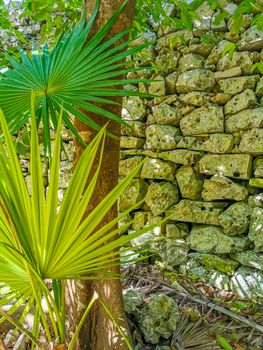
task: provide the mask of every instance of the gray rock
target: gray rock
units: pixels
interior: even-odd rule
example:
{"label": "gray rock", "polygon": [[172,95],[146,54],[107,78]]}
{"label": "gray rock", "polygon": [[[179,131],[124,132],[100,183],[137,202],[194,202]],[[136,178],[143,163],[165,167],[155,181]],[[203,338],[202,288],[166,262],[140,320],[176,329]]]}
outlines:
{"label": "gray rock", "polygon": [[206,224],[219,225],[219,215],[223,212],[223,208],[228,204],[224,202],[214,202],[210,203],[198,201],[194,201],[183,199],[172,209],[169,210],[170,214],[171,214],[170,219],[178,221]]}
{"label": "gray rock", "polygon": [[236,114],[232,115],[230,115],[226,118],[225,125],[226,132],[233,133],[237,131],[244,130],[248,130],[252,128],[258,128],[263,127],[263,107],[257,107],[259,108],[247,109],[242,111]]}
{"label": "gray rock", "polygon": [[246,251],[244,252],[243,252],[231,254],[231,257],[239,262],[243,265],[246,266],[250,267],[263,271],[263,255],[261,254],[259,254],[253,251]]}
{"label": "gray rock", "polygon": [[180,122],[180,128],[184,135],[194,135],[210,133],[217,133],[224,132],[224,116],[222,107],[212,105],[207,106],[203,106],[193,111],[187,115],[182,118]]}
{"label": "gray rock", "polygon": [[243,251],[248,244],[248,239],[241,237],[230,237],[224,234],[221,229],[215,226],[205,225],[194,225],[187,239],[187,244],[189,244],[192,249],[200,253],[228,254],[234,252],[238,252]]}
{"label": "gray rock", "polygon": [[142,121],[146,114],[146,107],[143,102],[143,101],[140,97],[136,96],[132,96],[130,97],[125,97],[123,100],[123,109],[124,107],[123,115],[123,119],[127,120],[131,120]]}
{"label": "gray rock", "polygon": [[244,234],[248,231],[250,223],[250,221],[252,210],[248,204],[244,202],[239,202],[241,203],[236,203],[232,205],[223,212],[219,217],[219,222],[222,227],[223,227],[224,233],[231,236]]}
{"label": "gray rock", "polygon": [[208,175],[218,174],[230,177],[248,180],[251,176],[252,170],[252,157],[247,154],[235,154],[215,155],[211,155],[207,154],[200,160],[199,165],[199,172]]}
{"label": "gray rock", "polygon": [[155,119],[158,124],[166,124],[175,126],[179,126],[180,120],[182,117],[182,115],[179,108],[175,106],[171,106],[166,103],[162,103],[162,104],[152,107],[152,112]]}
{"label": "gray rock", "polygon": [[139,310],[140,308],[143,304],[143,299],[141,294],[137,291],[133,289],[130,289],[123,293],[124,306],[125,310],[128,314],[132,314],[136,316],[139,314]]}
{"label": "gray rock", "polygon": [[[127,159],[121,160],[119,163],[119,174],[120,176],[124,176],[129,175],[132,170],[142,161],[143,157],[141,156],[136,156]],[[137,176],[141,175],[140,174],[140,171],[139,169]]]}
{"label": "gray rock", "polygon": [[207,201],[222,200],[226,200],[224,199],[239,201],[246,200],[247,196],[248,196],[248,192],[246,188],[221,175],[216,174],[209,179],[205,180],[203,187],[202,196],[203,200]]}
{"label": "gray rock", "polygon": [[178,239],[174,237],[161,237],[161,239],[157,244],[156,246],[157,250],[157,254],[159,255],[163,262],[164,262],[171,266],[177,266],[185,262],[188,254],[189,248],[184,239]]}
{"label": "gray rock", "polygon": [[215,270],[212,269],[208,275],[208,282],[213,286],[221,290],[229,291],[230,289],[230,279],[228,275],[219,271]]}
{"label": "gray rock", "polygon": [[150,125],[150,126],[146,128],[146,143],[145,148],[147,149],[158,150],[167,150],[174,149],[176,146],[181,137],[181,134],[180,129],[172,126],[164,125]]}
{"label": "gray rock", "polygon": [[204,177],[196,172],[193,167],[187,165],[185,166],[181,166],[176,172],[176,178],[182,197],[190,199],[195,200],[201,199],[201,194],[203,186],[204,178]]}
{"label": "gray rock", "polygon": [[224,71],[219,71],[214,73],[215,78],[217,81],[221,79],[225,79],[229,78],[238,77],[242,74],[241,68],[239,67],[233,67],[235,68],[231,68]]}
{"label": "gray rock", "polygon": [[143,308],[140,313],[138,321],[146,342],[153,344],[157,344],[161,338],[168,339],[173,333],[176,329],[177,324],[179,317],[179,309],[176,303],[172,298],[165,295],[151,295],[151,299]]}
{"label": "gray rock", "polygon": [[237,47],[239,51],[255,51],[263,49],[263,30],[258,29],[256,26],[252,26],[246,30],[245,33],[242,34],[242,38],[241,39],[238,43]]}
{"label": "gray rock", "polygon": [[230,153],[234,146],[234,139],[232,135],[222,134],[212,134],[207,136],[187,137],[182,137],[177,145],[178,148],[185,148],[198,151],[203,151],[211,153]]}
{"label": "gray rock", "polygon": [[197,54],[191,53],[184,55],[180,58],[179,63],[179,67],[178,69],[180,73],[191,70],[204,68],[203,67],[204,63],[204,57],[201,56]]}
{"label": "gray rock", "polygon": [[229,55],[225,55],[218,60],[217,69],[219,71],[224,71],[232,68],[239,67],[241,68],[243,74],[250,74],[250,70],[253,64],[253,62],[248,52],[234,52],[233,57],[229,57]]}
{"label": "gray rock", "polygon": [[240,143],[239,148],[242,153],[248,153],[256,156],[259,155],[263,155],[263,127],[262,129],[254,128],[244,133]]}
{"label": "gray rock", "polygon": [[158,154],[158,157],[162,158],[162,159],[170,161],[177,164],[187,165],[191,165],[196,163],[197,162],[202,158],[203,154],[202,152],[193,151],[182,149],[177,149],[179,150],[174,150],[170,151],[162,152]]}
{"label": "gray rock", "polygon": [[235,274],[231,279],[230,284],[232,290],[234,290],[237,295],[242,298],[248,298],[254,300],[258,300],[258,299],[262,300],[263,296],[263,291],[262,287],[263,281],[263,273],[257,270],[252,269],[247,267],[240,267]]}
{"label": "gray rock", "polygon": [[251,222],[248,236],[250,240],[252,240],[255,246],[256,251],[263,252],[263,208],[255,207],[253,210],[251,218]]}
{"label": "gray rock", "polygon": [[243,110],[253,106],[257,105],[257,100],[256,95],[252,90],[248,89],[239,94],[234,96],[225,106],[224,110],[226,115],[227,114],[235,114]]}
{"label": "gray rock", "polygon": [[159,54],[156,59],[155,64],[157,67],[159,73],[162,74],[166,75],[175,71],[177,67],[178,61],[180,57],[180,53],[179,52],[172,49],[165,48],[164,47]]}
{"label": "gray rock", "polygon": [[157,183],[153,182],[149,187],[145,199],[146,204],[147,204],[152,212],[156,214],[160,213],[166,210],[170,207],[175,204],[179,201],[179,197],[178,188],[177,186],[169,182],[161,182]]}
{"label": "gray rock", "polygon": [[224,258],[216,255],[208,254],[192,253],[188,255],[196,261],[210,270],[213,269],[226,273],[228,275],[233,275],[240,264],[236,261],[228,258]]}
{"label": "gray rock", "polygon": [[220,80],[218,82],[218,87],[219,91],[225,93],[233,95],[237,94],[241,92],[246,89],[250,89],[254,90],[257,82],[259,80],[259,76],[258,75],[254,75],[252,76],[248,76],[236,77]]}
{"label": "gray rock", "polygon": [[131,149],[138,148],[138,149],[143,148],[143,147],[145,143],[145,139],[141,138],[132,137],[126,136],[121,136],[120,139],[120,147],[123,148]]}
{"label": "gray rock", "polygon": [[180,99],[183,103],[192,105],[197,106],[202,106],[210,102],[211,100],[210,94],[203,92],[191,92],[189,93],[184,95],[180,95]]}
{"label": "gray rock", "polygon": [[[119,212],[123,212],[129,209],[139,202],[142,201],[146,194],[148,189],[148,185],[147,184],[144,180],[140,179],[134,179],[130,185],[125,189],[124,193],[120,196],[119,201]],[[141,203],[139,207],[140,207],[144,204],[142,203]]]}
{"label": "gray rock", "polygon": [[215,85],[214,73],[208,70],[199,69],[195,69],[195,70],[188,71],[183,73],[179,76],[176,85],[178,94],[179,93],[187,93],[193,91],[199,91],[210,92],[213,88]]}
{"label": "gray rock", "polygon": [[165,79],[161,76],[157,76],[153,79],[155,80],[149,84],[149,93],[154,95],[161,96],[165,96],[166,91],[165,88]]}
{"label": "gray rock", "polygon": [[141,172],[141,178],[148,179],[157,179],[173,181],[175,178],[174,173],[175,175],[175,165],[168,162],[165,162],[159,159],[152,158],[148,158],[144,163]]}

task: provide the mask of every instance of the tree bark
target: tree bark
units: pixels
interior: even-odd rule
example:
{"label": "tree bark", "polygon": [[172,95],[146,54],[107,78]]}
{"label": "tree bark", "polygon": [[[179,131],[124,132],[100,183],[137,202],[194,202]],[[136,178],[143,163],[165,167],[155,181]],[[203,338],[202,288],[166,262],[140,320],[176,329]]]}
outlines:
{"label": "tree bark", "polygon": [[[129,328],[127,322],[124,309],[121,284],[119,280],[114,279],[102,281],[66,281],[66,302],[68,310],[68,317],[71,333],[75,329],[86,307],[95,293],[101,298],[104,299],[128,337],[130,338]],[[81,330],[77,345],[75,350],[127,350],[128,346],[122,338],[115,326],[105,311],[99,303],[95,303],[86,321]],[[117,185],[118,181],[119,151],[119,140],[106,137],[105,150],[100,174],[93,198],[87,209],[87,214]],[[91,36],[98,31],[120,6],[124,0],[101,0],[99,13],[96,19]],[[129,0],[129,1],[116,23],[108,35],[107,39],[130,27],[135,5],[135,0]],[[79,121],[75,120],[74,124],[84,139],[88,144],[95,135],[95,132]],[[117,215],[117,204],[110,209],[101,226],[114,219]],[[113,121],[109,122],[107,129],[116,135],[120,136],[120,125]],[[89,113],[89,117],[95,120],[97,124],[103,126],[109,121],[105,117]],[[108,106],[102,106],[114,114],[121,115],[121,106],[106,105]],[[86,0],[87,17],[93,12],[95,4],[95,0]],[[75,141],[75,153],[74,158],[76,163],[84,149]],[[119,268],[117,267],[111,271],[119,273]],[[114,98],[114,101],[121,102],[121,98]]]}

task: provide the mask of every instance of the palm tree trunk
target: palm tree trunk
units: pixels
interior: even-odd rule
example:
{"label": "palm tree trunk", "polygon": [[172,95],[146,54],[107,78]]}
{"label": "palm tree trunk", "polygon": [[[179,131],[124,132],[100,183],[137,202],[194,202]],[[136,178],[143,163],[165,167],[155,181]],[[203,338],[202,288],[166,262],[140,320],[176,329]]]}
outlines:
{"label": "palm tree trunk", "polygon": [[[66,302],[69,316],[70,330],[74,331],[86,307],[94,294],[96,294],[105,301],[130,339],[130,334],[124,310],[121,285],[120,280],[111,280],[86,282],[76,281],[68,281],[66,291]],[[100,304],[96,303],[92,310],[81,331],[76,348],[76,350],[128,350],[128,346],[123,340],[110,318]],[[103,162],[96,190],[95,191],[96,195],[92,198],[92,202],[87,210],[87,214],[117,185],[118,179],[119,149],[119,139],[106,138],[105,149]],[[123,0],[101,0],[100,10],[96,20],[92,35],[97,32],[113,14],[123,2]],[[135,5],[135,0],[129,0],[129,1],[107,38],[108,39],[113,36],[130,27]],[[94,137],[95,132],[77,120],[75,120],[75,125],[78,130],[87,143]],[[117,216],[117,205],[114,205],[108,213],[101,225],[104,225]],[[112,121],[108,125],[108,130],[119,136],[120,134],[120,125]],[[88,18],[92,12],[95,5],[95,0],[85,0]],[[105,125],[108,121],[105,117],[89,114],[89,117],[93,118],[101,126]],[[75,163],[77,162],[83,150],[79,144],[75,141]],[[105,107],[114,114],[121,115],[121,106],[109,106]],[[114,97],[114,101],[121,103],[121,99]],[[117,267],[111,271],[119,273],[119,268]]]}

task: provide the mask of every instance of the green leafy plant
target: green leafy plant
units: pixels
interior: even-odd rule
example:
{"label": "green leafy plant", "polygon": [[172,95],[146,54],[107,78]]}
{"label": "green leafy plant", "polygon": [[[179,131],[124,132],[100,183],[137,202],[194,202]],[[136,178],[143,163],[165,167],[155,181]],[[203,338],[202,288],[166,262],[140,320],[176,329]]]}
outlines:
{"label": "green leafy plant", "polygon": [[100,126],[86,115],[90,112],[101,115],[120,123],[124,123],[120,117],[95,104],[100,103],[108,105],[117,104],[109,98],[113,96],[132,96],[143,95],[138,92],[117,88],[125,84],[142,82],[146,80],[136,79],[125,80],[120,77],[129,72],[143,69],[132,67],[133,62],[125,63],[125,58],[139,51],[151,43],[146,42],[140,45],[130,46],[133,40],[127,40],[116,46],[118,41],[128,35],[129,30],[120,33],[108,40],[104,41],[107,34],[115,23],[128,0],[125,0],[123,4],[101,30],[91,37],[89,35],[99,9],[99,0],[98,0],[93,14],[87,25],[83,19],[71,32],[65,33],[51,51],[45,45],[40,53],[36,48],[31,55],[23,51],[20,52],[21,63],[12,57],[8,57],[13,68],[6,71],[0,81],[0,106],[7,117],[8,123],[13,132],[19,130],[30,117],[30,109],[31,91],[36,94],[37,126],[42,122],[43,128],[43,140],[45,148],[51,151],[50,140],[50,125],[57,129],[59,111],[63,105],[62,121],[81,142],[80,137],[72,122],[72,115],[96,131],[100,130]]}
{"label": "green leafy plant", "polygon": [[[7,304],[12,304],[10,309],[6,314],[0,308],[1,322],[7,319],[28,336],[34,344],[40,346],[38,338],[42,328],[48,343],[65,344],[66,335],[65,324],[64,295],[64,279],[102,279],[119,277],[109,273],[109,267],[119,264],[119,256],[116,249],[124,245],[124,252],[129,250],[125,245],[132,239],[144,233],[147,228],[128,235],[122,234],[127,229],[127,225],[117,228],[116,223],[137,206],[125,212],[102,228],[96,229],[106,214],[132,180],[141,165],[139,165],[109,193],[95,209],[83,220],[83,216],[91,198],[99,175],[106,132],[104,127],[91,142],[83,153],[75,170],[60,206],[58,208],[58,188],[61,144],[60,127],[63,110],[58,121],[54,150],[50,172],[50,180],[47,195],[44,189],[41,166],[40,147],[38,143],[37,128],[34,103],[32,103],[32,126],[30,148],[30,161],[31,195],[29,194],[10,133],[2,111],[0,110],[1,125],[5,142],[0,143],[0,301],[0,307]],[[29,331],[23,327],[23,322],[32,306],[34,310],[34,324],[33,329]],[[77,330],[78,333],[81,325],[94,302],[101,302],[114,321],[114,317],[103,300],[98,301],[94,295]],[[100,153],[100,163],[89,183],[85,189],[94,160]],[[52,281],[54,294],[51,293],[46,284],[47,279]],[[22,308],[20,320],[15,319],[12,314]],[[44,298],[48,309],[48,315],[44,312],[42,304]],[[76,336],[75,334],[69,345],[68,349],[72,349]]]}

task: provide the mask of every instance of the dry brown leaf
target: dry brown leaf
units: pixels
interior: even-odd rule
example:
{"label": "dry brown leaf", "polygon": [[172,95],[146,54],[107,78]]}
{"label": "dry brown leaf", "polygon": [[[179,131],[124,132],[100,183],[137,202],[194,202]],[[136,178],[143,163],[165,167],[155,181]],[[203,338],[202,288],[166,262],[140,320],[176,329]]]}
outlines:
{"label": "dry brown leaf", "polygon": [[1,338],[0,339],[0,350],[7,350],[7,349],[4,344]]}
{"label": "dry brown leaf", "polygon": [[65,344],[60,344],[56,346],[55,349],[56,350],[64,350],[65,348]]}

